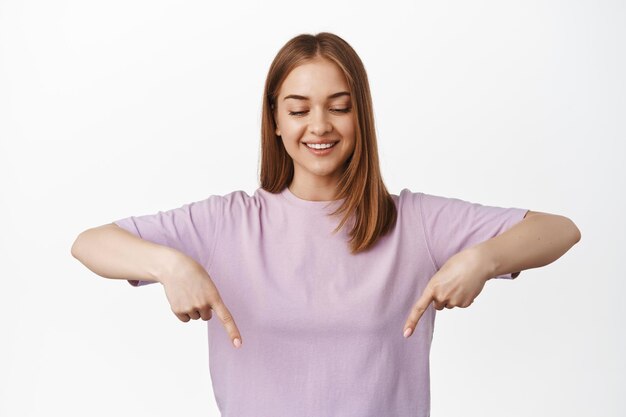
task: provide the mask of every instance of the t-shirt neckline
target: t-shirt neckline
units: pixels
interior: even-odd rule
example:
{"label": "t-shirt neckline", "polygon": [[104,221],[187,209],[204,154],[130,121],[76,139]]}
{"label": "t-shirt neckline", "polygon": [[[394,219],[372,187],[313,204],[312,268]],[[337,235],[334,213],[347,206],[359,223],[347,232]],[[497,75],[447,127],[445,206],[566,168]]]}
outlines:
{"label": "t-shirt neckline", "polygon": [[345,198],[336,200],[331,200],[317,201],[301,199],[291,192],[288,186],[287,186],[281,191],[281,195],[286,199],[292,203],[301,207],[319,210],[324,210],[328,208],[335,208],[340,205],[345,201]]}

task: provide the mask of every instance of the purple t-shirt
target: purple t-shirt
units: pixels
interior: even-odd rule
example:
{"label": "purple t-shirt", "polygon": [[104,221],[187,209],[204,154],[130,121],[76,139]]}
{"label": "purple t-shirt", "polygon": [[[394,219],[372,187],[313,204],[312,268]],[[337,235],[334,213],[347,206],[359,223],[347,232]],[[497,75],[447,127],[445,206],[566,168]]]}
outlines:
{"label": "purple t-shirt", "polygon": [[[216,402],[223,417],[381,417],[427,417],[430,413],[429,356],[436,310],[432,303],[422,316],[413,335],[405,340],[402,330],[411,308],[437,270],[455,253],[501,234],[522,220],[528,209],[489,206],[403,189],[399,196],[391,194],[399,213],[395,228],[368,251],[353,255],[349,253],[347,227],[334,234],[339,218],[327,216],[341,201],[326,202],[299,199],[287,187],[276,195],[259,187],[251,197],[245,191],[235,191],[223,196],[217,195],[167,211],[116,220],[117,225],[146,240],[178,249],[196,260],[207,270],[236,321],[244,342],[240,349],[235,349],[216,315],[208,322],[209,366]],[[128,281],[133,285],[146,285],[152,281]],[[514,278],[509,273],[496,278]]]}

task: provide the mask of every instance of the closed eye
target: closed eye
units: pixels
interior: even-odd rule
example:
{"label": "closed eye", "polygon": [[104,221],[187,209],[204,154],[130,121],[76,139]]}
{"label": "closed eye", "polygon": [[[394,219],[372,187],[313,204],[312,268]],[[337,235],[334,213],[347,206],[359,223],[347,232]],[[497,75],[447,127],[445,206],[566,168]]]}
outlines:
{"label": "closed eye", "polygon": [[[331,109],[331,111],[336,112],[342,113],[346,113],[350,112],[351,108],[349,107],[350,108],[336,109]],[[294,116],[299,116],[303,115],[308,112],[306,111],[301,111],[297,112],[290,112],[287,114]]]}

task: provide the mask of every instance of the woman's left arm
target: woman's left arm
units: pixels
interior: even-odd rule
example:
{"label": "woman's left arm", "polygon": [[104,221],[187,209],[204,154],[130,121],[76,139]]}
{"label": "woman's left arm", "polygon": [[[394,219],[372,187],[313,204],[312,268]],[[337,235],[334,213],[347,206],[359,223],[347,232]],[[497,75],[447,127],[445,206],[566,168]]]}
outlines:
{"label": "woman's left arm", "polygon": [[404,336],[408,337],[412,334],[425,310],[433,303],[437,310],[459,306],[463,308],[468,307],[482,290],[487,280],[510,273],[518,273],[524,270],[544,266],[559,258],[581,239],[581,233],[575,224],[567,217],[545,213],[528,211],[524,219],[499,235],[464,250],[451,257],[436,273],[430,280],[420,297],[413,306],[404,327]]}
{"label": "woman's left arm", "polygon": [[573,221],[565,216],[529,211],[523,220],[519,222],[501,234],[470,248],[482,260],[481,264],[487,268],[488,279],[504,274],[544,266],[553,262],[559,258],[581,239],[581,233]]}

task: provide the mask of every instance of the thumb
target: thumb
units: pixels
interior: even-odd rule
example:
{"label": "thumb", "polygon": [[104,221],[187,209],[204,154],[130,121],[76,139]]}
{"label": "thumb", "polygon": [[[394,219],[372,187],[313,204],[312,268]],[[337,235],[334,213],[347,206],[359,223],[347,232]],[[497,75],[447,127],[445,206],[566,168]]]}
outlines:
{"label": "thumb", "polygon": [[230,339],[235,347],[238,348],[242,345],[242,339],[240,333],[232,316],[230,312],[221,299],[220,299],[215,303],[211,307],[217,314],[220,320],[224,326],[228,334]]}
{"label": "thumb", "polygon": [[419,321],[424,312],[429,306],[433,300],[433,296],[431,288],[428,284],[421,296],[413,306],[410,313],[408,318],[404,326],[404,337],[407,338],[412,335],[415,328],[416,328]]}

